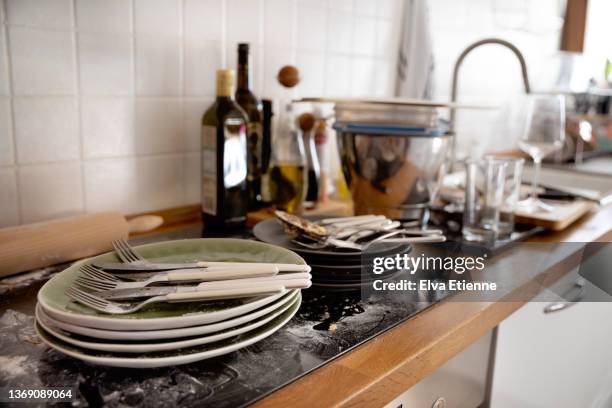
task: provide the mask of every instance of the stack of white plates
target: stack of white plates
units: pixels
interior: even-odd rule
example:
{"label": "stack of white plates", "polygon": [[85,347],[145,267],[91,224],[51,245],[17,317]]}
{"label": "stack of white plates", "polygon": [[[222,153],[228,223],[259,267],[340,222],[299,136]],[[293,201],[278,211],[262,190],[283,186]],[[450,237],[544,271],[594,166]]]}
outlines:
{"label": "stack of white plates", "polygon": [[[63,353],[90,363],[112,366],[145,368],[184,364],[225,354],[250,345],[271,335],[288,322],[297,311],[301,303],[300,290],[290,290],[276,295],[221,301],[163,304],[157,304],[128,315],[103,314],[73,302],[65,295],[65,291],[75,281],[81,263],[106,262],[117,261],[114,254],[106,254],[76,264],[57,275],[44,285],[39,292],[36,318],[38,334],[47,345]],[[191,262],[197,260],[305,264],[304,260],[289,250],[253,241],[226,239],[196,239],[153,244],[137,247],[138,252],[149,260],[157,262]]]}

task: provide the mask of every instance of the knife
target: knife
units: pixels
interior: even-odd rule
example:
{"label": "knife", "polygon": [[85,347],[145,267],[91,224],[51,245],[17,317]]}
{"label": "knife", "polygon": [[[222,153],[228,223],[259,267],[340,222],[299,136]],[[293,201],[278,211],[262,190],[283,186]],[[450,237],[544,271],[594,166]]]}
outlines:
{"label": "knife", "polygon": [[277,267],[280,272],[310,272],[310,266],[303,264],[267,263],[237,262],[223,262],[203,261],[191,263],[154,263],[146,261],[138,261],[129,263],[111,262],[93,263],[93,265],[101,269],[117,271],[164,271],[176,269],[188,269],[212,267],[243,268],[247,266],[273,265]]}
{"label": "knife", "polygon": [[251,278],[243,279],[239,281],[225,281],[205,282],[198,285],[158,286],[147,287],[136,289],[118,289],[96,292],[96,296],[110,300],[120,300],[141,298],[166,295],[176,293],[188,293],[200,291],[226,289],[234,289],[263,287],[271,284],[284,286],[286,290],[293,289],[304,289],[310,287],[311,283],[310,279],[311,275],[307,273],[299,273],[295,276],[287,279],[271,279],[266,277],[258,278]]}

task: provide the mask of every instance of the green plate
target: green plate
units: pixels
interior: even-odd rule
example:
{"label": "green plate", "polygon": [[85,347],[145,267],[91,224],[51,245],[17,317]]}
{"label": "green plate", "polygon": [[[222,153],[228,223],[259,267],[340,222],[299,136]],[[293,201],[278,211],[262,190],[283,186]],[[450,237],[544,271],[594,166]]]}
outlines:
{"label": "green plate", "polygon": [[[112,330],[159,330],[193,326],[213,323],[251,312],[282,297],[284,293],[263,297],[257,297],[224,301],[181,303],[168,304],[160,303],[128,315],[114,315],[101,313],[71,301],[65,294],[66,289],[71,286],[78,275],[80,266],[97,262],[119,262],[114,253],[108,253],[77,262],[48,281],[38,292],[38,301],[40,305],[49,316],[58,320],[81,326]],[[289,250],[280,247],[251,240],[211,238],[180,240],[149,244],[135,247],[138,253],[150,261],[159,262],[229,261],[237,262],[288,263],[305,264],[304,260],[298,255]]]}
{"label": "green plate", "polygon": [[291,307],[267,324],[256,329],[230,339],[183,349],[162,352],[142,353],[135,356],[128,356],[120,354],[86,349],[74,346],[59,339],[47,332],[37,323],[36,330],[42,341],[50,347],[64,354],[94,364],[119,367],[140,368],[148,368],[179,365],[207,359],[232,352],[255,343],[271,335],[291,320],[299,308],[300,304],[299,298]]}

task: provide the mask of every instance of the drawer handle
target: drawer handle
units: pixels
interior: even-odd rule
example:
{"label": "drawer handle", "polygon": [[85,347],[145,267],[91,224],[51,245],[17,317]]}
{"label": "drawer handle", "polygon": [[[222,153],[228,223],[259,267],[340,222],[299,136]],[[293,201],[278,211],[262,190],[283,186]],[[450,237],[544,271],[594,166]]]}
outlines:
{"label": "drawer handle", "polygon": [[440,397],[433,403],[432,408],[446,408],[447,405],[446,400],[444,397]]}
{"label": "drawer handle", "polygon": [[564,310],[572,306],[583,298],[585,293],[585,283],[584,279],[577,279],[574,285],[566,294],[570,291],[578,288],[577,292],[571,299],[564,302],[555,302],[548,305],[544,307],[543,312],[547,314]]}

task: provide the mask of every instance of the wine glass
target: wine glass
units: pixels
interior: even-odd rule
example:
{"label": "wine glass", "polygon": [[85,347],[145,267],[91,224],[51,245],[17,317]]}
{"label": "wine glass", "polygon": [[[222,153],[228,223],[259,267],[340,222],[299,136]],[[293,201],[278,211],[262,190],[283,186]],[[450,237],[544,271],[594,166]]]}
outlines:
{"label": "wine glass", "polygon": [[562,95],[532,95],[527,100],[527,111],[524,131],[518,143],[521,150],[528,154],[533,159],[534,165],[531,196],[526,200],[519,202],[519,208],[525,212],[552,211],[553,207],[538,199],[538,188],[540,171],[542,159],[548,155],[562,148],[565,138],[565,102]]}

